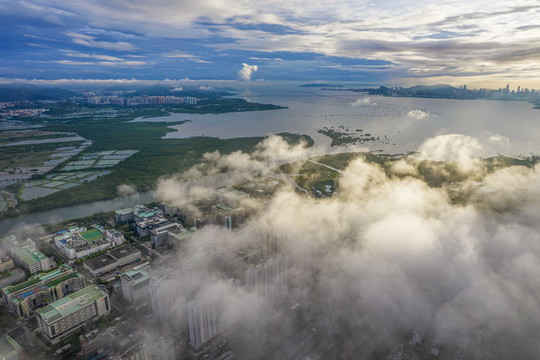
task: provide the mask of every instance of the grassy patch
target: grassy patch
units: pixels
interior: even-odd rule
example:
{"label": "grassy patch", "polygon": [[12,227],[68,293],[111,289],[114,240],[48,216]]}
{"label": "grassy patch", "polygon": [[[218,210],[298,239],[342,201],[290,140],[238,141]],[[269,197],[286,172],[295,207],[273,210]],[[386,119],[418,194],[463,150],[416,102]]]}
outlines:
{"label": "grassy patch", "polygon": [[[87,183],[51,194],[44,197],[21,202],[18,206],[20,213],[30,213],[117,197],[117,186],[124,184],[132,185],[139,191],[147,191],[153,189],[160,177],[184,171],[198,163],[204,153],[218,150],[225,154],[239,150],[250,152],[263,137],[239,138],[222,140],[217,138],[199,137],[184,139],[161,139],[172,130],[168,126],[184,124],[184,121],[166,123],[138,122],[129,122],[137,117],[154,116],[164,116],[164,110],[172,111],[171,107],[159,108],[124,108],[108,117],[94,116],[99,108],[72,105],[55,108],[52,113],[63,116],[52,121],[42,130],[75,133],[92,141],[92,145],[76,156],[72,161],[82,160],[84,156],[94,153],[113,150],[135,150],[139,151],[112,168],[113,172]],[[295,134],[285,134],[287,142],[294,143],[304,139],[311,145],[314,141],[306,136]],[[232,111],[230,107],[217,106],[205,112],[219,112]],[[243,101],[226,101],[222,99],[226,104],[243,104]],[[73,118],[69,118],[70,110],[78,115]]]}

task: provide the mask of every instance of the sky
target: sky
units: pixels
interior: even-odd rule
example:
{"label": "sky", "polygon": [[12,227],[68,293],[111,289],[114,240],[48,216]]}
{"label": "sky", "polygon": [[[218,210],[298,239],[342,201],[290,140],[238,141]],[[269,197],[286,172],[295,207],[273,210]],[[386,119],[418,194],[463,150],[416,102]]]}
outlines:
{"label": "sky", "polygon": [[49,81],[61,79],[138,80],[193,79],[257,81],[277,80],[312,81],[347,81],[373,85],[402,85],[448,83],[454,85],[466,84],[470,87],[498,88],[510,83],[512,87],[540,88],[540,24],[540,4],[536,1],[389,1],[330,1],[309,0],[288,1],[162,0],[149,1],[133,0],[22,0],[0,0],[0,81],[5,82],[37,79]]}

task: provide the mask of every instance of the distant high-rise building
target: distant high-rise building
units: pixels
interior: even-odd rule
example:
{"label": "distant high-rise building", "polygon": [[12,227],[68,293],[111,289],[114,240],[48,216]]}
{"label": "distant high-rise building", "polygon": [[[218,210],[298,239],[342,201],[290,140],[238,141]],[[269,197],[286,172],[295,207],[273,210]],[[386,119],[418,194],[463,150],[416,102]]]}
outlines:
{"label": "distant high-rise building", "polygon": [[222,316],[219,312],[215,302],[209,301],[192,300],[187,305],[188,324],[189,332],[189,343],[191,347],[197,349],[224,329],[224,321]]}
{"label": "distant high-rise building", "polygon": [[280,254],[267,260],[263,264],[262,262],[255,266],[252,265],[245,273],[244,278],[245,287],[250,290],[255,291],[264,298],[275,296],[285,288],[287,272],[287,260],[286,256]]}

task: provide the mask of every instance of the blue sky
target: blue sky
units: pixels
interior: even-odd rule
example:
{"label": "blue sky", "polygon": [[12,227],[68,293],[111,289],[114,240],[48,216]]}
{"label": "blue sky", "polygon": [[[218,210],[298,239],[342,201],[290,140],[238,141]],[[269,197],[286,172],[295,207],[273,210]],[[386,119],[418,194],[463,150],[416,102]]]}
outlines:
{"label": "blue sky", "polygon": [[48,0],[31,1],[0,0],[0,80],[4,82],[40,79],[48,81],[78,79],[95,79],[121,82],[125,79],[148,80],[179,79],[243,80],[350,81],[368,84],[397,84],[436,83],[465,84],[490,87],[501,87],[508,83],[540,89],[540,4],[536,1],[387,1],[269,1],[265,2],[214,0],[72,0],[68,1]]}

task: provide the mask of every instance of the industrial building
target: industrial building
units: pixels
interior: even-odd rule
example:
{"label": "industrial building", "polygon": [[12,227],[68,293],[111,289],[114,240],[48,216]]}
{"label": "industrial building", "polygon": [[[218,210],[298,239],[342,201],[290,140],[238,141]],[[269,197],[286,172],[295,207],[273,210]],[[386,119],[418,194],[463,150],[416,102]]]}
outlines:
{"label": "industrial building", "polygon": [[11,251],[12,256],[16,264],[26,269],[33,274],[40,271],[48,271],[51,267],[51,265],[48,257],[36,249],[34,242],[29,240],[29,244],[21,247],[13,248]]}
{"label": "industrial building", "polygon": [[125,273],[120,276],[121,282],[122,293],[125,299],[132,303],[142,300],[147,300],[150,296],[150,284],[151,276],[148,270],[148,267],[141,269],[134,269],[129,271]]}
{"label": "industrial building", "polygon": [[110,250],[105,254],[86,261],[82,264],[90,273],[94,277],[100,276],[104,273],[125,265],[141,258],[141,253],[138,249],[131,245],[125,245],[120,247]]}
{"label": "industrial building", "polygon": [[79,259],[111,247],[122,245],[125,241],[124,236],[119,232],[113,229],[107,230],[101,226],[97,225],[94,228],[89,230],[85,227],[78,227],[74,226],[62,231],[58,232],[54,238],[55,245],[70,259]]}
{"label": "industrial building", "polygon": [[52,343],[56,343],[65,337],[82,327],[89,320],[95,321],[100,317],[109,314],[111,310],[109,296],[101,289],[94,284],[89,286],[50,304],[36,312],[38,324],[46,339]]}
{"label": "industrial building", "polygon": [[14,268],[14,263],[12,259],[2,250],[0,248],[0,272],[2,272],[10,270]]}
{"label": "industrial building", "polygon": [[153,248],[158,248],[162,246],[173,245],[182,241],[191,236],[194,232],[190,230],[185,229],[181,224],[174,222],[154,229],[150,231],[150,237]]}
{"label": "industrial building", "polygon": [[83,288],[85,284],[84,279],[81,274],[74,272],[70,266],[64,264],[57,269],[46,273],[42,273],[32,276],[26,281],[20,284],[12,286],[7,286],[1,290],[4,301],[12,313],[21,318],[29,316],[34,309],[42,307],[52,302],[59,300],[68,294]]}
{"label": "industrial building", "polygon": [[169,223],[167,219],[163,214],[162,210],[156,207],[154,208],[149,208],[143,205],[137,205],[135,206],[126,208],[115,211],[115,216],[116,222],[121,223],[134,222],[136,231],[139,236],[145,236],[149,234],[151,230],[160,227]]}

